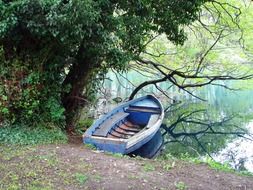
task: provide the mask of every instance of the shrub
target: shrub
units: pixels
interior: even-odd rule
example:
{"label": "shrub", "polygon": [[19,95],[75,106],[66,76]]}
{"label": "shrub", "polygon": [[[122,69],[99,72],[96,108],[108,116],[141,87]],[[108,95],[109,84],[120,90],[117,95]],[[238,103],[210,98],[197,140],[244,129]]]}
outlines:
{"label": "shrub", "polygon": [[10,62],[4,59],[2,48],[0,48],[0,124],[4,122],[11,124],[19,123],[36,126],[39,123],[46,123],[50,122],[59,125],[64,124],[65,117],[64,116],[64,109],[61,103],[61,77],[56,73],[57,68],[49,68],[51,69],[45,72],[46,68],[42,68],[42,63],[33,60],[22,62],[22,60],[13,58]]}

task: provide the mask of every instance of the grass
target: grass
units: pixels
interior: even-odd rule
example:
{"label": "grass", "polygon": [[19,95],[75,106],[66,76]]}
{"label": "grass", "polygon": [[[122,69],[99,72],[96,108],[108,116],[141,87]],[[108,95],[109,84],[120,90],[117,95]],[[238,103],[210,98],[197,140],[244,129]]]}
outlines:
{"label": "grass", "polygon": [[184,182],[180,181],[180,182],[175,183],[175,186],[177,190],[186,190],[187,188],[186,184]]}
{"label": "grass", "polygon": [[[102,181],[102,177],[94,170],[94,166],[83,158],[75,160],[74,164],[63,159],[58,155],[56,149],[50,149],[46,152],[40,151],[40,146],[33,146],[38,144],[65,143],[67,139],[66,135],[58,128],[53,128],[49,129],[44,127],[33,128],[25,127],[0,127],[0,190],[17,190],[21,189],[36,190],[42,189],[43,190],[59,189],[60,187],[54,185],[59,184],[63,187],[67,186],[76,189],[85,189],[88,184],[93,183],[98,183]],[[168,171],[175,167],[176,159],[172,156],[168,154],[163,157],[163,159],[159,160],[162,169]],[[207,158],[204,163],[208,164],[211,168],[227,172],[237,173],[227,165],[223,165]],[[153,162],[146,162],[142,164],[142,172],[150,172],[160,168],[159,166]],[[200,159],[192,158],[188,155],[184,155],[181,159],[190,162],[199,163],[203,163]],[[187,189],[187,186],[182,182],[178,182],[174,184],[176,189],[183,190]],[[121,154],[105,153],[116,158],[130,158]],[[131,180],[139,180],[139,177],[130,173],[127,178]],[[252,174],[248,172],[239,172],[240,175],[252,176]],[[84,145],[93,150],[95,147],[91,145]],[[145,160],[142,158],[136,157],[137,160]],[[28,147],[27,144],[31,144]]]}
{"label": "grass", "polygon": [[222,164],[211,159],[212,158],[208,158],[204,160],[204,163],[207,163],[209,167],[218,171],[229,172],[229,173],[233,173],[245,176],[253,176],[253,173],[246,171],[238,171],[230,167],[229,164],[225,163],[226,164]]}
{"label": "grass", "polygon": [[156,168],[152,165],[153,164],[147,163],[143,166],[143,170],[146,172],[154,171],[155,169]]}
{"label": "grass", "polygon": [[76,173],[75,176],[76,181],[80,184],[82,185],[85,184],[88,179],[88,176],[81,173]]}
{"label": "grass", "polygon": [[129,174],[127,177],[129,178],[127,179],[139,179],[139,177],[138,176],[133,174]]}
{"label": "grass", "polygon": [[163,165],[163,169],[167,171],[168,171],[175,167],[175,161],[171,162],[173,163],[164,163]]}
{"label": "grass", "polygon": [[229,173],[234,173],[238,175],[247,176],[253,176],[253,173],[246,171],[238,171],[234,169],[227,163],[222,164],[222,163],[217,162],[211,158],[209,157],[203,160],[199,160],[201,159],[193,158],[186,161],[189,161],[197,164],[206,163],[209,167],[218,171],[221,171]]}
{"label": "grass", "polygon": [[[12,145],[8,146],[4,145],[0,145],[0,190],[14,190],[19,189],[36,190],[40,189],[44,190],[63,189],[86,189],[92,186],[100,187],[107,181],[109,176],[104,175],[97,166],[98,162],[93,162],[89,161],[94,157],[87,159],[82,156],[76,158],[76,156],[68,157],[69,151],[65,152],[59,151],[54,146],[22,146]],[[135,172],[126,173],[124,177],[132,183],[129,188],[135,187],[131,185],[138,181],[148,183],[150,178],[146,177],[155,175],[155,171],[165,174],[167,173],[161,170],[167,171],[173,168],[176,170],[181,165],[174,160],[160,160],[156,161],[148,160],[140,160]],[[171,181],[175,189],[182,190],[186,190],[191,184],[186,185],[186,183],[175,180],[175,184]],[[117,159],[110,156],[109,160],[113,161]],[[104,162],[103,157],[99,159],[102,163]],[[218,168],[217,164],[212,167]],[[139,172],[137,168],[141,167]],[[116,173],[117,177],[120,173]],[[103,170],[107,168],[106,167],[101,169]],[[117,160],[121,158],[120,156]],[[148,172],[152,173],[147,174]],[[46,147],[46,149],[42,148]]]}
{"label": "grass", "polygon": [[129,157],[130,156],[119,153],[114,153],[106,151],[104,153],[107,155],[112,156],[116,158],[124,158],[128,159]]}
{"label": "grass", "polygon": [[0,144],[11,145],[9,144],[24,145],[30,145],[43,144],[62,143],[66,143],[67,141],[67,137],[65,133],[60,129],[56,127],[54,128],[39,127],[34,128],[30,127],[20,126],[14,126],[10,127],[0,127]]}
{"label": "grass", "polygon": [[[253,173],[246,171],[238,171],[232,168],[226,163],[224,164],[217,162],[211,158],[209,157],[202,159],[195,157],[191,157],[189,154],[185,153],[187,154],[182,154],[180,158],[176,158],[169,154],[164,155],[158,159],[163,162],[163,169],[168,171],[174,167],[175,167],[175,160],[181,160],[192,163],[199,164],[205,163],[206,164],[211,168],[216,170],[230,173],[234,173],[238,175],[247,176],[253,176]],[[171,164],[166,162],[169,161],[173,161]],[[165,162],[162,161],[167,161]]]}
{"label": "grass", "polygon": [[[70,164],[64,159],[60,157],[54,149],[46,152],[40,150],[40,147],[32,146],[9,145],[9,146],[4,145],[0,145],[0,190],[18,190],[22,189],[33,190],[51,190],[60,188],[64,189],[66,185],[75,189],[85,189],[86,183],[90,178],[87,174],[92,172],[92,165],[89,163],[84,161],[80,162],[74,162],[74,164]],[[91,176],[94,182],[98,182],[103,178],[95,174]],[[60,183],[61,187],[58,187]]]}
{"label": "grass", "polygon": [[97,150],[95,146],[91,144],[85,144],[83,145],[89,149],[93,150]]}
{"label": "grass", "polygon": [[99,175],[97,174],[90,177],[97,182],[100,182],[102,179],[103,178]]}

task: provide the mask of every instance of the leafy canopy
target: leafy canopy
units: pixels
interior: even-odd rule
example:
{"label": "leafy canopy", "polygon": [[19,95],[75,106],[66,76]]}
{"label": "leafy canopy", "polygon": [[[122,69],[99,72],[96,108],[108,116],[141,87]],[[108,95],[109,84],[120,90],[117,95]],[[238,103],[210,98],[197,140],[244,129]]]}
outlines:
{"label": "leafy canopy", "polygon": [[[176,44],[182,44],[186,38],[184,27],[196,20],[202,4],[209,0],[194,0],[190,1],[178,0],[140,0],[136,1],[122,0],[117,1],[109,0],[0,0],[0,40],[1,54],[0,71],[10,71],[12,73],[4,72],[0,81],[0,89],[3,96],[0,99],[0,121],[4,119],[23,118],[28,121],[31,116],[34,120],[43,119],[45,114],[48,121],[62,121],[62,95],[74,90],[73,84],[69,85],[63,82],[66,78],[71,79],[78,78],[83,75],[81,71],[69,78],[68,76],[76,65],[96,74],[105,74],[110,67],[120,71],[125,70],[128,62],[135,59],[145,50],[147,42],[156,35],[164,33],[168,39]],[[79,89],[88,83],[82,83],[81,78],[74,83],[80,83]],[[19,99],[13,95],[18,94]],[[17,89],[11,91],[7,89]]]}
{"label": "leafy canopy", "polygon": [[[11,46],[15,47],[17,50],[27,54],[31,54],[45,48],[53,50],[52,46],[62,48],[61,56],[65,57],[70,56],[75,56],[81,44],[85,50],[81,53],[86,56],[103,60],[109,62],[111,60],[116,61],[117,55],[125,55],[131,53],[137,53],[143,50],[146,40],[155,33],[165,33],[170,41],[182,44],[186,37],[183,30],[183,26],[189,24],[197,18],[197,14],[201,5],[207,0],[183,1],[164,1],[148,1],[144,0],[136,1],[117,1],[101,0],[97,1],[87,0],[71,0],[67,1],[53,0],[16,0],[12,1],[0,1],[1,18],[0,25],[0,39],[2,45],[12,42]],[[36,47],[38,49],[22,49],[27,46],[32,48]],[[32,41],[23,41],[28,39]]]}

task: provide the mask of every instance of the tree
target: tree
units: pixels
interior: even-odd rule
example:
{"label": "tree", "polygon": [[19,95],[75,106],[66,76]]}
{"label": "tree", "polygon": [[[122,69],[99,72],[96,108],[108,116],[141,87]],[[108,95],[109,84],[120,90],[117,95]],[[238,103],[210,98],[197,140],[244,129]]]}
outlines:
{"label": "tree", "polygon": [[252,79],[253,75],[251,71],[252,67],[249,63],[252,57],[251,50],[252,43],[249,39],[252,34],[249,30],[250,26],[246,24],[252,16],[246,12],[252,10],[252,6],[246,2],[236,1],[229,2],[220,0],[222,1],[212,1],[203,5],[202,12],[199,12],[199,16],[197,20],[190,25],[187,31],[190,40],[182,47],[171,46],[170,42],[166,40],[163,36],[159,36],[151,42],[146,50],[142,53],[137,62],[132,64],[134,69],[141,70],[152,70],[155,76],[153,80],[143,82],[134,90],[130,96],[131,100],[142,89],[146,86],[151,85],[156,85],[163,82],[169,82],[174,86],[194,96],[191,90],[208,85],[216,85],[231,89],[230,87],[221,84],[220,81],[229,80],[247,80]]}
{"label": "tree", "polygon": [[76,0],[0,0],[0,28],[1,66],[2,76],[0,85],[3,96],[1,98],[1,111],[0,119],[12,118],[19,119],[25,118],[26,120],[38,115],[34,120],[41,119],[41,115],[46,115],[48,121],[63,119],[61,105],[65,108],[67,127],[73,126],[73,114],[77,112],[80,100],[84,101],[89,97],[89,93],[93,91],[97,81],[111,68],[121,71],[126,69],[127,62],[139,60],[140,55],[145,49],[148,42],[158,34],[165,33],[168,40],[181,45],[186,38],[184,26],[188,25],[198,18],[198,14],[202,5],[209,0],[198,0],[188,1],[178,0],[168,1],[164,0],[158,1],[141,1]]}

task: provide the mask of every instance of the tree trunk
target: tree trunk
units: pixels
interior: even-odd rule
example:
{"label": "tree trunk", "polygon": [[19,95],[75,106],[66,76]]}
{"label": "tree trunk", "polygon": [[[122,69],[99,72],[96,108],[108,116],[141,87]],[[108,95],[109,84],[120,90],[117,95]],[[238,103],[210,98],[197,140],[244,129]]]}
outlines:
{"label": "tree trunk", "polygon": [[84,65],[85,63],[84,64],[78,63],[79,64],[74,64],[71,68],[63,83],[63,87],[67,87],[69,85],[71,86],[69,92],[66,92],[62,94],[62,102],[65,109],[66,123],[66,129],[70,130],[74,129],[74,121],[75,115],[79,113],[80,109],[80,103],[82,103],[83,104],[86,100],[84,96],[83,97],[83,92],[88,83],[91,76],[92,76],[93,70],[89,65],[89,64]]}

